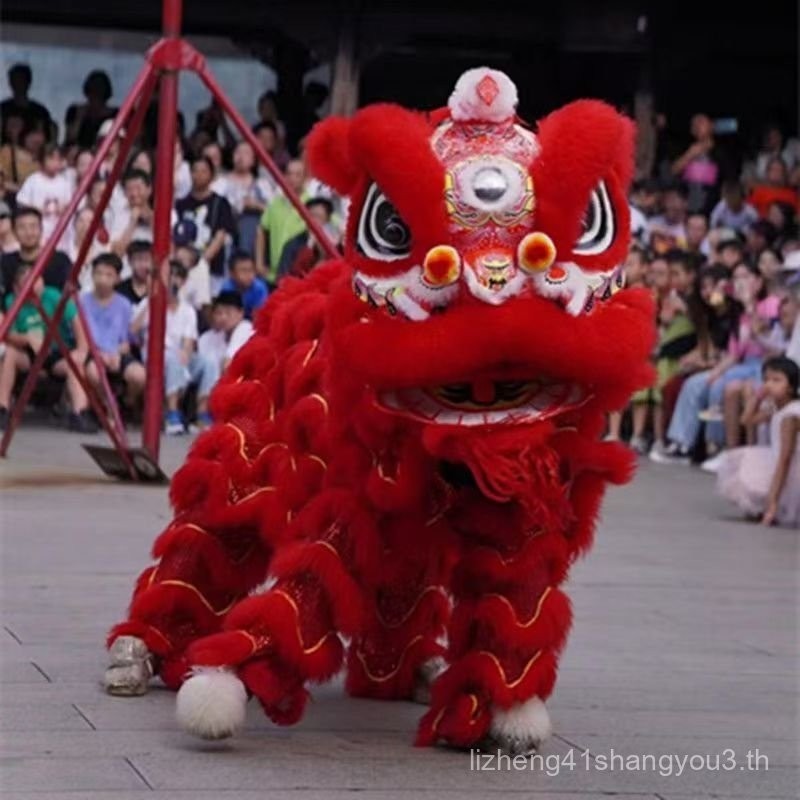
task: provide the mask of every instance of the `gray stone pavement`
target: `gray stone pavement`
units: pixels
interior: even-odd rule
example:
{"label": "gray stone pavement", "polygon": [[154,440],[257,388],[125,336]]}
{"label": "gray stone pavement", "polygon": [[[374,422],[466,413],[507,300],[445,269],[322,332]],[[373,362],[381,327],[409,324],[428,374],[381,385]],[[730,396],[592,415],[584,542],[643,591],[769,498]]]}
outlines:
{"label": "gray stone pavement", "polygon": [[[557,734],[543,749],[545,761],[478,771],[466,753],[411,747],[420,706],[346,699],[337,685],[315,689],[308,715],[295,729],[276,729],[252,706],[247,734],[226,744],[208,745],[189,739],[176,728],[171,694],[159,689],[140,699],[112,699],[101,692],[104,632],[123,613],[135,574],[144,566],[152,539],[168,518],[165,489],[114,484],[99,476],[73,434],[24,428],[15,441],[9,461],[0,463],[0,788],[0,796],[13,800],[84,798],[88,800],[311,798],[416,798],[512,796],[577,800],[614,796],[671,800],[694,798],[789,798],[798,797],[798,533],[740,523],[713,495],[713,479],[692,469],[644,464],[633,486],[610,491],[593,553],[575,569],[569,588],[575,606],[575,623],[550,709]],[[187,441],[165,441],[164,462],[170,471],[181,462]]]}

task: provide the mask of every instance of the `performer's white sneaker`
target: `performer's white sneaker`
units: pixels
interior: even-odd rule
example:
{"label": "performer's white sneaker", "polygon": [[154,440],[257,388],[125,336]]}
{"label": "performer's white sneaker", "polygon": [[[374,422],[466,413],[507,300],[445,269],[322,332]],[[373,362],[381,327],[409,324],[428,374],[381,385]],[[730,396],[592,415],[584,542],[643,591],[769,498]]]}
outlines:
{"label": "performer's white sneaker", "polygon": [[117,696],[140,696],[147,692],[149,681],[153,674],[151,656],[145,644],[141,639],[131,636],[120,636],[113,643],[109,651],[109,665],[105,674],[104,683],[107,693]]}

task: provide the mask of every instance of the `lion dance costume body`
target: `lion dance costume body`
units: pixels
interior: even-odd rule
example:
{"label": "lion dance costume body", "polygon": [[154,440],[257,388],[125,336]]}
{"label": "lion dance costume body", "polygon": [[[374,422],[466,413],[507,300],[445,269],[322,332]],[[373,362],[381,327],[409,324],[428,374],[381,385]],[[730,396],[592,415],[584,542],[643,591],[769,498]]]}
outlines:
{"label": "lion dance costume body", "polygon": [[310,683],[326,681],[346,667],[346,690],[356,697],[427,700],[416,743],[468,746],[491,738],[509,751],[530,751],[550,732],[543,701],[553,690],[559,654],[571,623],[570,603],[560,588],[575,557],[589,547],[605,484],[625,482],[633,471],[631,453],[618,443],[600,442],[605,415],[650,381],[652,305],[644,291],[622,289],[621,270],[630,239],[626,192],[631,173],[633,129],[629,121],[600,101],[576,101],[542,120],[535,135],[515,117],[516,88],[506,75],[482,67],[462,75],[446,108],[426,115],[387,104],[364,108],[349,119],[329,118],[314,129],[307,147],[313,173],[351,200],[344,257],[317,267],[306,279],[287,279],[258,317],[256,334],[236,357],[211,397],[215,425],[198,438],[170,488],[175,517],[153,546],[154,564],[141,573],[127,619],[112,630],[107,688],[114,694],[141,694],[152,671],[178,691],[178,718],[189,731],[205,737],[227,736],[243,723],[246,698],[254,695],[272,721],[288,725],[302,717]]}

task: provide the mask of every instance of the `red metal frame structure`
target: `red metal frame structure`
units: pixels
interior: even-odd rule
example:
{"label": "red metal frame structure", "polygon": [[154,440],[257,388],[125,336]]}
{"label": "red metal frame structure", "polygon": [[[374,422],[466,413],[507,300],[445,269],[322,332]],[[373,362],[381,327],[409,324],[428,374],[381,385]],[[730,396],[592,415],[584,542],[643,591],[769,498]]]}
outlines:
{"label": "red metal frame structure", "polygon": [[[90,351],[100,374],[103,398],[98,394],[82,373],[58,331],[68,300],[77,292],[78,276],[115,186],[119,180],[158,82],[160,86],[153,231],[154,273],[151,282],[144,420],[142,442],[154,461],[158,464],[164,390],[164,341],[167,305],[168,263],[171,241],[171,215],[174,191],[174,153],[177,136],[178,78],[181,71],[195,72],[256,154],[285,195],[300,213],[312,234],[330,257],[337,257],[337,252],[325,233],[284,179],[282,174],[239,113],[232,105],[209,70],[202,54],[181,37],[182,0],[163,0],[163,37],[146,54],[145,64],[120,109],[108,134],[101,144],[90,167],[50,238],[45,244],[32,270],[0,326],[1,342],[26,300],[35,304],[46,323],[46,335],[17,400],[0,444],[0,455],[5,456],[49,349],[55,343],[86,392],[93,409],[134,479],[136,474],[131,462],[127,438],[102,360],[84,321]],[[50,319],[44,314],[33,288],[51,258],[62,235],[104,164],[113,144],[119,140],[120,145],[104,191],[77,256],[60,301]]]}

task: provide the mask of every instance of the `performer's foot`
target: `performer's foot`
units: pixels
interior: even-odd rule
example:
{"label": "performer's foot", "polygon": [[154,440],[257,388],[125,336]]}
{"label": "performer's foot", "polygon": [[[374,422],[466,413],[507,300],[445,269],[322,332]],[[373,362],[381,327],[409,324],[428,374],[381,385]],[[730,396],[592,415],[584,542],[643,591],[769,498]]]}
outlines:
{"label": "performer's foot", "polygon": [[430,688],[433,683],[447,668],[447,664],[444,658],[440,656],[434,656],[421,664],[417,671],[417,675],[413,689],[412,700],[423,705],[429,705],[431,700],[431,693]]}
{"label": "performer's foot", "polygon": [[109,666],[106,671],[104,682],[106,691],[111,695],[122,696],[139,696],[147,693],[148,683],[153,674],[151,657],[144,642],[139,638],[132,636],[120,636],[113,643],[109,651]]}
{"label": "performer's foot", "polygon": [[499,749],[511,756],[536,752],[541,744],[551,735],[552,729],[549,715],[544,704],[539,698],[534,696],[523,703],[517,704],[508,709],[495,709],[488,737],[482,748]]}

